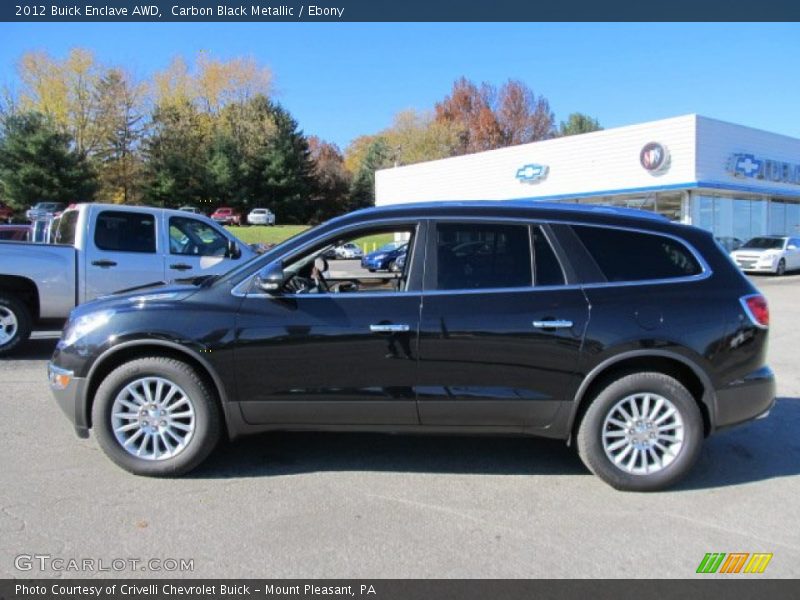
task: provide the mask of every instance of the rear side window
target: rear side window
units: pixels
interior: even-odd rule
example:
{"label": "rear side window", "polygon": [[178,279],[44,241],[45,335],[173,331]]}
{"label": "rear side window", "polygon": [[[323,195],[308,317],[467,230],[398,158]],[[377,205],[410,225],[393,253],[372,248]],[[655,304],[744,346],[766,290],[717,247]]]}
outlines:
{"label": "rear side window", "polygon": [[152,215],[143,213],[116,211],[103,211],[97,217],[94,240],[97,248],[102,250],[111,251],[145,253],[155,253],[156,249],[155,234],[155,220]]}
{"label": "rear side window", "polygon": [[440,223],[437,227],[437,289],[443,290],[527,287],[532,285],[531,252],[529,235],[527,226],[495,224],[462,224]]}
{"label": "rear side window", "polygon": [[574,231],[609,282],[678,278],[700,274],[703,270],[693,255],[685,245],[671,238],[656,234],[650,234],[626,230],[589,226],[573,226]]}

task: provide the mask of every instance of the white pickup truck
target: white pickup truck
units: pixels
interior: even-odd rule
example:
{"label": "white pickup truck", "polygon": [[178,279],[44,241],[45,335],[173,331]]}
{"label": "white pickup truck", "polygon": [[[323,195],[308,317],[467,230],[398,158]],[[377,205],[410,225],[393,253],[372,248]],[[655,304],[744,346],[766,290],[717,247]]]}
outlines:
{"label": "white pickup truck", "polygon": [[38,244],[19,242],[0,242],[0,356],[10,352],[28,337],[34,325],[47,322],[64,322],[73,307],[98,297],[126,289],[158,282],[220,274],[256,255],[252,249],[206,217],[181,211],[122,205],[80,204],[63,212],[54,233],[55,244]]}

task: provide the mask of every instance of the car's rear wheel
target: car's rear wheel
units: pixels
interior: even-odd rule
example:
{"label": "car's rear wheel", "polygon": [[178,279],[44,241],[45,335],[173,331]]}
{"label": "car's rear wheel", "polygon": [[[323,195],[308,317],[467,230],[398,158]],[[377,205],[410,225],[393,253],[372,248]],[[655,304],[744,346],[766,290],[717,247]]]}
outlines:
{"label": "car's rear wheel", "polygon": [[776,275],[778,276],[782,276],[785,274],[786,270],[786,263],[784,258],[780,259],[776,268]]}
{"label": "car's rear wheel", "polygon": [[621,490],[640,491],[652,491],[666,488],[685,476],[697,459],[703,440],[703,420],[696,402],[685,386],[670,376],[656,372],[641,372],[625,376],[609,384],[595,396],[585,413],[578,429],[577,446],[580,457],[591,471],[613,487]]}
{"label": "car's rear wheel", "polygon": [[25,304],[12,294],[0,293],[0,356],[10,353],[30,336],[32,325],[31,313]]}
{"label": "car's rear wheel", "polygon": [[123,468],[137,475],[160,476],[181,475],[194,469],[209,455],[219,440],[221,428],[221,414],[214,395],[206,383],[190,365],[174,359],[162,357],[149,357],[130,361],[113,370],[102,382],[97,391],[92,411],[92,421],[99,444],[110,459]]}

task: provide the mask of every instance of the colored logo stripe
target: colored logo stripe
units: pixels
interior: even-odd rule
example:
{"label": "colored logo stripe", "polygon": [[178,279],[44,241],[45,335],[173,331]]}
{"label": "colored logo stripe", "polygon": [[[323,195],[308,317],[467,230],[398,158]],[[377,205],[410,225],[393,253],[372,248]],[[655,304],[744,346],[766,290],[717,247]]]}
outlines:
{"label": "colored logo stripe", "polygon": [[752,554],[746,553],[706,553],[696,571],[697,573],[710,574],[717,573],[726,574],[751,573],[749,574],[763,573],[773,556],[773,553],[756,553]]}

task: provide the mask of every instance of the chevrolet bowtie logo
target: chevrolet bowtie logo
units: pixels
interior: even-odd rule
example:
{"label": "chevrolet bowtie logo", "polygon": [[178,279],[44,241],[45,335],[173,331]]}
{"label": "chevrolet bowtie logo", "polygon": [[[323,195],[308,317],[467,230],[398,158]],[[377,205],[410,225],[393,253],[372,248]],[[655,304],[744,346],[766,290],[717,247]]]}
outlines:
{"label": "chevrolet bowtie logo", "polygon": [[544,165],[534,164],[527,164],[517,170],[516,177],[520,182],[534,182],[542,179],[547,175],[548,167]]}
{"label": "chevrolet bowtie logo", "polygon": [[762,167],[763,161],[756,159],[754,155],[750,154],[737,154],[734,158],[734,168],[735,174],[751,178],[756,176],[760,171]]}

